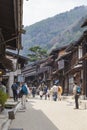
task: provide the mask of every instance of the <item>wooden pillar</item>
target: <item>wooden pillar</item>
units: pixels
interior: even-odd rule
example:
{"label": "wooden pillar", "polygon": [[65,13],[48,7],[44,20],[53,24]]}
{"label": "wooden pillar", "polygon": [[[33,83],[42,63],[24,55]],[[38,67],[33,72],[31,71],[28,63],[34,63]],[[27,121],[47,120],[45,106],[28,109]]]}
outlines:
{"label": "wooden pillar", "polygon": [[86,59],[83,63],[83,93],[87,98],[87,61]]}
{"label": "wooden pillar", "polygon": [[[83,93],[87,98],[87,60],[85,58],[83,61]],[[83,50],[83,57],[87,52],[87,41],[86,36],[83,43],[83,48],[82,46]]]}

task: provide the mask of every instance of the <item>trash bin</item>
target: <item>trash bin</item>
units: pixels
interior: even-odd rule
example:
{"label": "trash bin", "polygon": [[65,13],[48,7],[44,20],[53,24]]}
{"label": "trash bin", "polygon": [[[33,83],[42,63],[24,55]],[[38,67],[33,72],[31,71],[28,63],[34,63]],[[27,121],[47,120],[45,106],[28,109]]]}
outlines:
{"label": "trash bin", "polygon": [[12,120],[16,118],[15,117],[14,111],[9,111],[8,114],[8,118]]}

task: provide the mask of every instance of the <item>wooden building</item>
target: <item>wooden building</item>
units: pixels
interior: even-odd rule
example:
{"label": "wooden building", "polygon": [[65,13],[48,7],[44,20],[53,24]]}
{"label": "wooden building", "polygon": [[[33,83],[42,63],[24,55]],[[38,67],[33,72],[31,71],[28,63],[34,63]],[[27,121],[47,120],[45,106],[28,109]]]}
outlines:
{"label": "wooden building", "polygon": [[[9,49],[14,50],[18,49],[18,51],[20,50],[22,46],[21,45],[21,41],[22,25],[22,20],[23,4],[23,0],[1,0],[0,3],[0,19],[1,17],[0,22],[0,57],[3,57],[1,58],[0,59],[0,68],[2,71],[4,66],[5,69],[3,70],[8,69],[12,70],[12,65],[10,60],[9,58],[9,62],[8,62],[5,63],[6,59],[7,59],[7,61],[8,61],[8,59],[5,54],[6,49]],[[11,66],[10,68],[7,66]]]}
{"label": "wooden building", "polygon": [[81,82],[83,78],[83,69],[82,62],[78,60],[81,58],[82,58],[82,45],[81,47],[80,41],[75,41],[77,42],[72,43],[67,47],[66,51],[68,54],[69,55],[65,57],[65,68],[64,73],[66,86],[69,87],[67,89],[69,94],[72,94],[73,90],[73,86],[75,82],[79,85],[82,86],[82,82]]}
{"label": "wooden building", "polygon": [[[87,31],[84,31],[83,35],[75,42],[70,44],[70,45],[67,46],[63,55],[58,55],[58,58],[56,60],[58,63],[58,69],[57,71],[57,67],[55,72],[57,73],[58,78],[59,78],[61,82],[62,81],[63,88],[63,92],[67,94],[68,96],[68,94],[72,94],[73,88],[73,86],[74,82],[78,82],[76,83],[82,87],[82,94],[86,96],[87,98],[87,68],[86,70],[87,66]],[[82,26],[82,27],[87,26],[87,20],[85,20],[85,21]],[[61,78],[58,77],[63,77]],[[60,52],[59,54],[61,54]]]}
{"label": "wooden building", "polygon": [[59,80],[59,82],[63,88],[64,91],[64,85],[65,87],[64,82],[64,60],[60,58],[62,57],[66,54],[65,50],[67,46],[62,46],[64,47],[59,47],[53,50],[50,54],[51,56],[52,54],[52,56],[53,61],[51,65],[52,71],[51,69],[52,72],[51,79],[54,83],[55,80]]}
{"label": "wooden building", "polygon": [[[86,96],[87,96],[87,79],[86,81],[87,75],[87,68],[86,70],[87,66],[87,39],[86,35],[87,37],[86,33],[87,35],[86,30],[81,37],[76,42],[72,43],[69,45],[68,46],[65,51],[66,53],[59,58],[58,57],[58,62],[61,64],[60,67],[64,66],[63,67],[63,72],[61,76],[64,78],[64,93],[71,94],[72,94],[73,89],[73,85],[75,82],[82,87],[82,94]],[[59,70],[58,71],[59,73]]]}
{"label": "wooden building", "polygon": [[[9,58],[11,57],[6,54],[6,50],[9,49],[12,51],[12,50],[16,51],[14,50],[18,51],[18,52],[17,56],[19,53],[20,49],[22,49],[21,40],[21,35],[23,32],[22,18],[23,12],[23,0],[0,0],[0,79],[2,80],[3,75],[5,75],[9,72],[7,71],[11,72],[9,74],[9,85],[8,85],[10,89],[12,83],[14,82],[14,76],[13,72],[14,70],[14,66],[13,61]],[[17,57],[17,63],[19,62]]]}
{"label": "wooden building", "polygon": [[33,85],[37,87],[38,87],[39,84],[43,81],[45,81],[46,82],[48,78],[49,80],[50,68],[49,66],[45,66],[47,63],[47,59],[45,59],[43,60],[37,61],[24,67],[22,70],[22,74],[24,75],[25,79],[25,81],[29,83],[30,86],[34,86]]}
{"label": "wooden building", "polygon": [[[83,56],[81,60],[83,63],[83,82],[84,80],[83,85],[83,93],[86,97],[87,99],[87,30],[85,30],[83,34],[82,49],[83,47]],[[87,18],[81,26],[82,27],[86,27],[87,25]]]}

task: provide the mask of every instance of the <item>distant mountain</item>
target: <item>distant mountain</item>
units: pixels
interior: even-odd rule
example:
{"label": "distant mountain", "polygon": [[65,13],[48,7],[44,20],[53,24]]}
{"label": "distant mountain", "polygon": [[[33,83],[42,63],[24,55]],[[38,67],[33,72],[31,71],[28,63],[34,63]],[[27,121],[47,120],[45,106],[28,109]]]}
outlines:
{"label": "distant mountain", "polygon": [[27,34],[23,35],[23,50],[21,51],[22,55],[26,55],[30,52],[28,50],[31,46],[35,46],[38,45],[42,47],[47,49],[48,51],[53,49],[54,48],[62,46],[69,44],[73,41],[77,40],[81,35],[83,31],[82,27],[81,29],[81,25],[84,21],[86,17],[87,19],[87,6],[79,6],[81,7],[76,7],[73,9],[69,11],[59,14],[55,16],[41,21],[34,24],[30,26],[27,26],[25,27],[26,33]]}

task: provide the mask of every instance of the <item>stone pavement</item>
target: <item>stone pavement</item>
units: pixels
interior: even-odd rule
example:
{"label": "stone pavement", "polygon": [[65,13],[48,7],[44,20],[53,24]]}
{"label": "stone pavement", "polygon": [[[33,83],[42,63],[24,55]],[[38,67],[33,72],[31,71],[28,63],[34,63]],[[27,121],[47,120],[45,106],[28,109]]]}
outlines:
{"label": "stone pavement", "polygon": [[[87,130],[87,110],[85,106],[86,104],[82,102],[86,102],[87,104],[87,100],[81,100],[80,103],[80,109],[78,110],[74,110],[74,99],[72,99],[72,96],[63,96],[63,97],[62,101],[59,101],[55,102],[51,100],[40,100],[39,98],[31,99],[33,98],[29,99],[29,102],[27,102],[27,108],[26,112],[25,110],[22,111],[18,108],[20,108],[20,102],[16,107],[14,110],[14,113],[18,112],[17,113],[15,116],[15,118],[12,122],[9,118],[8,120],[8,115],[5,111],[5,114],[0,114],[0,130],[8,130],[9,127],[9,130],[44,130],[44,129],[49,130]],[[12,104],[16,104],[18,103],[11,100],[7,101]]]}
{"label": "stone pavement", "polygon": [[10,124],[9,130],[22,130],[20,129],[27,130],[87,130],[87,109],[85,109],[83,105],[80,102],[80,108],[79,110],[73,109],[74,107],[74,99],[71,98],[71,97],[67,99],[65,96],[62,101],[55,101],[57,102],[50,100],[40,100],[39,98],[31,99],[27,103],[27,107],[26,111],[18,111],[16,115],[16,119],[12,121],[11,126]]}

